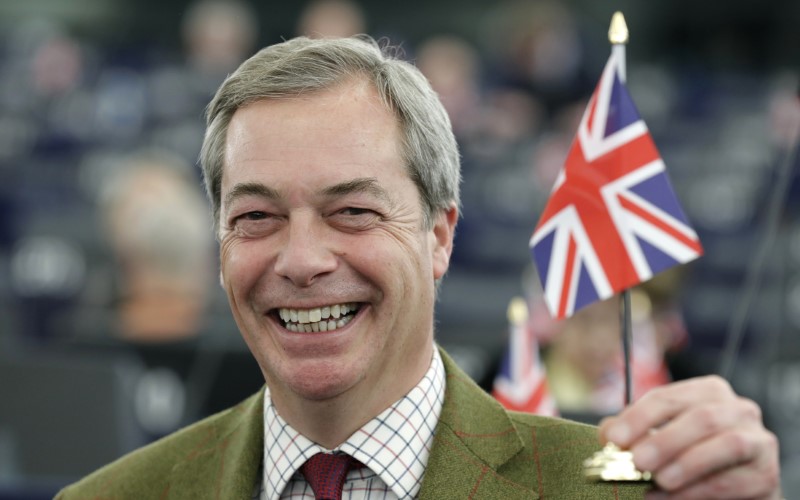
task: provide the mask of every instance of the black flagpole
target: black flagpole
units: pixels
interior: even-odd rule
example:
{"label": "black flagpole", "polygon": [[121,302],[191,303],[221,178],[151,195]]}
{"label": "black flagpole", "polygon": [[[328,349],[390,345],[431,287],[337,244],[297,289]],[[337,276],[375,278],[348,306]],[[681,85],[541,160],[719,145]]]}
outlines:
{"label": "black flagpole", "polygon": [[620,318],[624,364],[625,396],[624,404],[627,406],[633,401],[633,392],[631,370],[631,354],[632,332],[631,305],[631,294],[628,288],[621,293],[620,312]]}
{"label": "black flagpole", "polygon": [[[633,394],[631,371],[631,351],[632,331],[631,308],[631,297],[629,289],[625,289],[621,294],[620,313],[620,321],[624,362],[625,396],[625,406],[629,405],[632,401],[632,392]],[[628,41],[628,30],[623,16],[621,12],[617,12],[613,15],[609,31],[609,41],[612,45],[612,51],[619,52],[621,57],[620,77],[623,83],[626,81],[625,56],[625,47]]]}

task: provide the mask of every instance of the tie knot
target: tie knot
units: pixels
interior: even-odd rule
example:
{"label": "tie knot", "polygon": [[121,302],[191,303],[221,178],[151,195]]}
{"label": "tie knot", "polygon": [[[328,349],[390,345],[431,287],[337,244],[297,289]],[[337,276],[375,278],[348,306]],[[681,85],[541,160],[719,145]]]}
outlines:
{"label": "tie knot", "polygon": [[311,486],[314,492],[316,500],[340,500],[345,479],[350,469],[362,465],[348,454],[333,454],[317,453],[301,466],[300,471]]}

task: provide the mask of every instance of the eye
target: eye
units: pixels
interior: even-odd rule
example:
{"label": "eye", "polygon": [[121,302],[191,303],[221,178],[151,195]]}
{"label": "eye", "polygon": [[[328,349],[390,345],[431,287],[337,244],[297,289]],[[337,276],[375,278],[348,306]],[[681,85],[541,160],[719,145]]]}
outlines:
{"label": "eye", "polygon": [[348,216],[371,215],[376,215],[375,211],[369,209],[357,207],[348,207],[339,211],[340,214]]}
{"label": "eye", "polygon": [[251,211],[253,212],[248,212],[237,217],[236,220],[261,220],[265,219],[270,216],[266,212],[258,211]]}
{"label": "eye", "polygon": [[381,215],[376,211],[372,209],[361,207],[354,207],[350,206],[335,211],[328,217],[332,224],[344,230],[364,230],[372,227],[381,220]]}
{"label": "eye", "polygon": [[263,236],[272,233],[277,227],[280,218],[268,212],[262,211],[251,211],[240,214],[231,220],[230,227],[241,236],[248,237],[254,237]]}

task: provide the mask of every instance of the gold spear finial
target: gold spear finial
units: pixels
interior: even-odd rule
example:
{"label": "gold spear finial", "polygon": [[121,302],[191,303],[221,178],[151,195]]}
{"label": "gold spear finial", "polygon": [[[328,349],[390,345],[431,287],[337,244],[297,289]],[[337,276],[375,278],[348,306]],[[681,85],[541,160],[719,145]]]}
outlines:
{"label": "gold spear finial", "polygon": [[625,19],[621,11],[617,11],[613,14],[608,34],[609,38],[609,42],[613,44],[626,44],[629,39],[629,34]]}
{"label": "gold spear finial", "polygon": [[511,301],[508,307],[507,314],[509,323],[516,325],[522,325],[528,320],[528,308],[525,300],[520,297],[514,297]]}

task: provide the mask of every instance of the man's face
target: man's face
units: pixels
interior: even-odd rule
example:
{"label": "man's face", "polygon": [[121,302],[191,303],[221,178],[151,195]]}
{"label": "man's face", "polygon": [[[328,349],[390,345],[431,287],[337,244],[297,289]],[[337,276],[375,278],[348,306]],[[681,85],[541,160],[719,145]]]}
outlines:
{"label": "man's face", "polygon": [[434,216],[434,228],[425,230],[419,193],[402,161],[399,123],[369,83],[354,79],[326,91],[295,98],[254,102],[235,112],[228,132],[221,197],[221,278],[237,323],[266,378],[277,407],[306,400],[324,401],[347,393],[377,412],[390,405],[418,382],[430,364],[433,329],[434,283],[447,269],[457,209]]}

